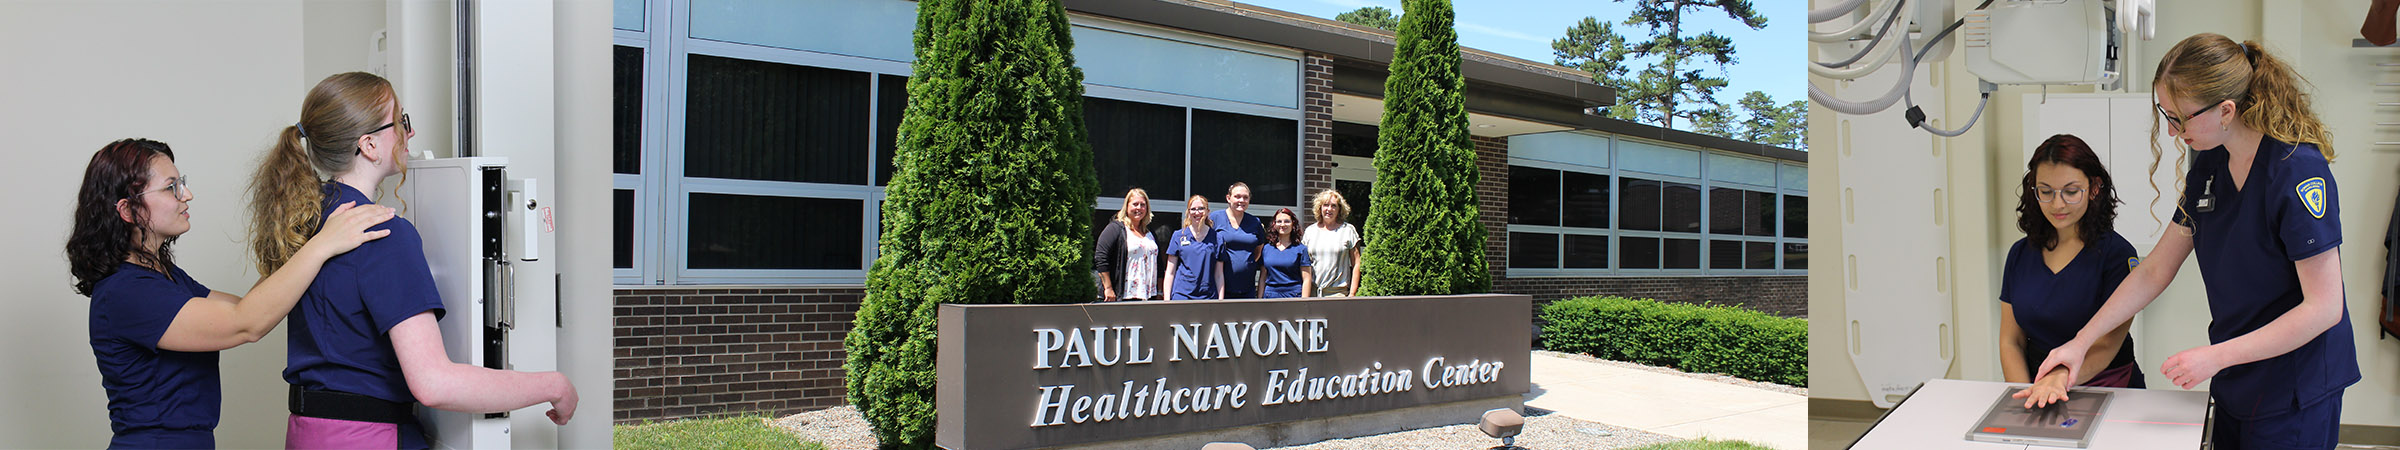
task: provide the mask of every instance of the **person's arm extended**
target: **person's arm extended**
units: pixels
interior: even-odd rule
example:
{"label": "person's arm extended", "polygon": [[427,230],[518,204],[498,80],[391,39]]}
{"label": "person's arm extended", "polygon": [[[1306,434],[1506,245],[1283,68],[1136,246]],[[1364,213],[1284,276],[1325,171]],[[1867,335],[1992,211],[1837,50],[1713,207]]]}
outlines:
{"label": "person's arm extended", "polygon": [[562,425],[573,416],[578,400],[572,384],[559,372],[523,372],[492,369],[449,361],[447,357],[439,326],[431,311],[411,316],[392,328],[389,334],[411,394],[428,407],[449,411],[476,413],[503,412],[543,403],[552,403],[553,409],[546,413],[553,422]]}
{"label": "person's arm extended", "polygon": [[295,305],[327,260],[355,248],[359,245],[389,235],[389,230],[365,230],[394,217],[391,208],[375,205],[354,207],[346,202],[330,216],[324,229],[308,241],[280,268],[264,277],[249,290],[247,298],[213,290],[209,296],[194,298],[184,304],[157,343],[160,349],[187,352],[218,351],[257,341],[274,330]]}
{"label": "person's arm extended", "polygon": [[2034,381],[2030,376],[2030,368],[2025,367],[2024,336],[2014,316],[2012,303],[2002,301],[2000,310],[2001,314],[1998,346],[2000,363],[2003,373],[2004,381],[2012,383],[2030,383]]}
{"label": "person's arm extended", "polygon": [[[2165,231],[2153,250],[2140,266],[2131,269],[2125,279],[2075,338],[2053,350],[2035,372],[2046,374],[2057,368],[2064,368],[2071,379],[2086,379],[2081,368],[2089,351],[2099,340],[2127,324],[2135,313],[2147,307],[2171,282],[2194,247],[2191,228],[2176,223]],[[2035,406],[2045,405],[2053,401],[2064,401],[2063,393],[2053,397],[2032,399]],[[2032,395],[2032,390],[2017,394],[2021,396]]]}
{"label": "person's arm extended", "polygon": [[2083,370],[2075,376],[2072,384],[2081,385],[2090,381],[2100,372],[2109,367],[2126,341],[2129,334],[2131,322],[2127,321],[2094,342],[2090,350],[2086,354],[2083,366],[2092,370]]}
{"label": "person's arm extended", "polygon": [[2099,340],[2130,320],[2139,311],[2147,307],[2173,280],[2194,247],[2190,228],[2180,225],[2174,225],[2164,232],[2159,242],[2141,265],[2130,270],[2126,278],[2104,303],[2091,321],[2077,333],[2075,338],[2059,348],[2077,350],[2070,358],[2059,358],[2059,352],[2054,350],[2052,359],[2044,362],[2041,372],[2046,374],[2053,365],[2069,364],[2070,372],[2079,380],[2084,353]]}
{"label": "person's arm extended", "polygon": [[[2170,357],[2162,366],[2162,371],[2180,387],[2188,389],[2212,377],[2223,368],[2262,360],[2285,354],[2307,343],[2325,332],[2341,320],[2344,308],[2339,251],[2337,247],[2294,263],[2303,293],[2302,302],[2258,329],[2221,343],[2187,350]],[[2337,336],[2336,339],[2349,339],[2349,336]]]}

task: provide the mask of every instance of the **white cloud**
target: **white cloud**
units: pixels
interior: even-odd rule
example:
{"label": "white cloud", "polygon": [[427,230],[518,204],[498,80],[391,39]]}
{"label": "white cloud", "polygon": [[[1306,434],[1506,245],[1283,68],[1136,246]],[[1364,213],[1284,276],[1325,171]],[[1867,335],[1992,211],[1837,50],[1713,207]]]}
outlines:
{"label": "white cloud", "polygon": [[1456,26],[1460,30],[1513,40],[1519,40],[1538,43],[1549,43],[1549,39],[1517,31],[1492,27],[1474,23],[1461,22]]}

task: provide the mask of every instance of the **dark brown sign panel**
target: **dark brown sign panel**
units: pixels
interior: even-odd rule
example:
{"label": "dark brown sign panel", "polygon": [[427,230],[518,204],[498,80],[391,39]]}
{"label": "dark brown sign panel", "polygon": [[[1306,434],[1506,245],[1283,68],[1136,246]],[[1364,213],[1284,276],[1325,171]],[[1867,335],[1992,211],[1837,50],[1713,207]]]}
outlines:
{"label": "dark brown sign panel", "polygon": [[1529,391],[1531,299],[1523,295],[1486,294],[1450,296],[1104,303],[1063,305],[942,305],[938,312],[937,445],[954,450],[1017,449],[1096,442],[1361,413],[1523,394]]}

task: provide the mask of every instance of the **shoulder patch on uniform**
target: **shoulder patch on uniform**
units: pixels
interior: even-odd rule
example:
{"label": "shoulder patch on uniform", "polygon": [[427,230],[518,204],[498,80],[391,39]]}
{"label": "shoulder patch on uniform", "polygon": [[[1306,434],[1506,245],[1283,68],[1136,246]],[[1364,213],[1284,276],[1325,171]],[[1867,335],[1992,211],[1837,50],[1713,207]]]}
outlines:
{"label": "shoulder patch on uniform", "polygon": [[2326,183],[2322,177],[2313,177],[2299,183],[2295,189],[2297,197],[2314,218],[2322,219],[2326,211]]}
{"label": "shoulder patch on uniform", "polygon": [[2138,268],[2141,262],[2140,257],[2136,256],[2137,257],[2128,257],[2127,260],[2128,268]]}

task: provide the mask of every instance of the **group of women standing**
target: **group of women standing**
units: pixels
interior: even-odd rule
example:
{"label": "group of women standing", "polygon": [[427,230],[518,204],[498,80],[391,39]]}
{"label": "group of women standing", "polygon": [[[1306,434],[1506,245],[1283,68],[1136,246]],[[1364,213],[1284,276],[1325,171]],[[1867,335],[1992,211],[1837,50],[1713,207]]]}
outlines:
{"label": "group of women standing", "polygon": [[404,172],[413,129],[388,80],[356,71],[328,77],[305,96],[298,123],[283,128],[250,181],[252,255],[263,277],[246,298],[208,289],[177,266],[170,247],[188,230],[192,194],[168,144],[138,138],[113,142],[92,155],[78,194],[73,231],[66,245],[76,292],[91,297],[90,340],[107,393],[113,448],[212,448],[221,402],[216,352],[259,340],[288,316],[291,323],[284,380],[290,385],[286,448],[427,448],[413,406],[472,413],[502,412],[549,402],[552,422],[565,424],[579,402],[569,381],[560,373],[495,370],[448,360],[437,322],[444,311],[414,226],[368,196],[387,178]]}
{"label": "group of women standing", "polygon": [[1219,212],[1210,212],[1206,196],[1190,195],[1180,228],[1171,229],[1151,222],[1148,193],[1136,187],[1124,195],[1125,205],[1102,231],[1094,249],[1094,273],[1100,284],[1102,301],[1325,297],[1351,296],[1359,282],[1360,238],[1356,227],[1344,221],[1350,208],[1339,193],[1328,189],[1317,194],[1310,203],[1316,214],[1313,224],[1304,225],[1290,208],[1281,208],[1265,221],[1247,213],[1251,192],[1245,183],[1235,183],[1227,188],[1227,208]]}
{"label": "group of women standing", "polygon": [[2238,42],[2214,33],[2190,36],[2165,52],[2152,81],[2158,120],[2186,148],[2200,151],[2181,176],[2184,186],[2169,228],[2145,258],[2113,231],[2114,183],[2087,144],[2071,135],[2054,136],[2035,149],[2019,202],[2020,226],[2028,236],[2010,249],[2003,271],[2001,350],[2007,381],[2034,383],[2019,396],[2031,408],[2064,399],[2068,385],[2142,387],[2144,376],[2134,358],[2127,323],[2172,282],[2187,257],[2197,256],[2211,315],[2206,331],[2211,344],[2178,352],[2159,365],[2161,375],[2187,390],[2213,378],[2215,445],[2220,449],[2323,449],[2335,446],[2345,389],[2361,379],[2340,276],[2340,218],[2329,137],[2293,69],[2255,42]]}

